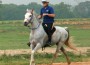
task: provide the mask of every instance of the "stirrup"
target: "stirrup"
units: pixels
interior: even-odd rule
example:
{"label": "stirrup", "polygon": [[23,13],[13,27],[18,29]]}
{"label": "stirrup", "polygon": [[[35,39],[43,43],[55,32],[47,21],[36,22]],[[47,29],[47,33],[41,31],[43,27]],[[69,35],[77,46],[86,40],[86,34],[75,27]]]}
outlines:
{"label": "stirrup", "polygon": [[31,43],[29,42],[27,44],[30,48]]}

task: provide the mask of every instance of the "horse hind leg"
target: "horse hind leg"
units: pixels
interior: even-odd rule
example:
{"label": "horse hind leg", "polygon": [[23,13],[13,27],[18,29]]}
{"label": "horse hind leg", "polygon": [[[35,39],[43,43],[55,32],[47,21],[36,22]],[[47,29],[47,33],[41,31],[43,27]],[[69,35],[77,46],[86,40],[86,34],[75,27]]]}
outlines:
{"label": "horse hind leg", "polygon": [[61,48],[63,44],[64,43],[60,41],[57,45],[57,47],[53,58],[52,63],[53,63],[56,58],[57,58],[58,54],[59,53]]}
{"label": "horse hind leg", "polygon": [[62,51],[66,58],[68,65],[72,64],[71,63],[69,57],[68,57],[64,48],[65,47],[61,47],[60,51],[61,50]]}
{"label": "horse hind leg", "polygon": [[53,56],[53,57],[52,61],[50,65],[52,65],[55,60],[56,59],[58,55],[58,51],[56,50]]}

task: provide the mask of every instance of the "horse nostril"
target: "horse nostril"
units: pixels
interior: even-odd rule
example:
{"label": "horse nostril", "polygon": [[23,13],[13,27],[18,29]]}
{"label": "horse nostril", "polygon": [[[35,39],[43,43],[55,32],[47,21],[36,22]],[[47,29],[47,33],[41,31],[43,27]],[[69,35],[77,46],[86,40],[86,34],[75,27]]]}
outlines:
{"label": "horse nostril", "polygon": [[29,24],[26,22],[24,22],[24,26],[27,26]]}

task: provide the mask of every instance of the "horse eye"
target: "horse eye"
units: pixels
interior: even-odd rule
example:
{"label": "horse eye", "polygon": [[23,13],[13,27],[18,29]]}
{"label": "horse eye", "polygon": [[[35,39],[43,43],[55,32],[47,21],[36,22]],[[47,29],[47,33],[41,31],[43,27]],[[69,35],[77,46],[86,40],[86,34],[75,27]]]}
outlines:
{"label": "horse eye", "polygon": [[28,16],[31,17],[31,16],[32,15]]}

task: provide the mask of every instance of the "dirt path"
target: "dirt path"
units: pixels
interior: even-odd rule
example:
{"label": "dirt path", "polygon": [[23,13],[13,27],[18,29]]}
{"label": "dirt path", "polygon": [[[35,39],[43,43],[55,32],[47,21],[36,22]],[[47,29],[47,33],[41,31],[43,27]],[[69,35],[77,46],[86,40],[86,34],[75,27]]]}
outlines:
{"label": "dirt path", "polygon": [[[30,54],[31,53],[30,49],[19,49],[15,50],[0,50],[0,55],[6,54],[7,55],[11,55],[14,56],[12,55],[25,54]],[[41,49],[37,52],[41,53],[45,53],[43,52],[49,53],[54,53],[55,52],[55,48],[47,48],[43,51]],[[90,52],[90,47],[78,47],[77,49],[81,51],[81,53],[84,53],[82,54],[89,52]],[[76,54],[76,52],[67,48],[66,49],[66,50],[72,52]]]}
{"label": "dirt path", "polygon": [[[90,62],[73,62],[69,65],[90,65]],[[67,63],[53,63],[52,65],[67,65]],[[41,65],[50,65],[52,64],[38,64]]]}
{"label": "dirt path", "polygon": [[[71,65],[90,65],[90,62],[72,62]],[[54,65],[67,65],[67,63],[53,63],[55,64],[51,64]]]}
{"label": "dirt path", "polygon": [[[19,49],[15,50],[0,50],[0,55],[6,54],[7,55],[11,55],[14,56],[12,55],[25,54],[30,54],[31,53],[30,49]],[[90,54],[90,47],[78,47],[77,49],[79,50],[84,54],[89,52]],[[55,52],[55,48],[46,48],[43,52],[41,49],[37,52],[42,53],[46,53],[44,52],[49,53],[54,53]],[[71,65],[90,65],[90,62],[72,62]],[[67,63],[54,63],[51,65],[67,65]],[[67,48],[66,49],[66,50],[72,52],[76,54],[76,52]],[[48,64],[39,64],[42,65],[50,65]]]}

